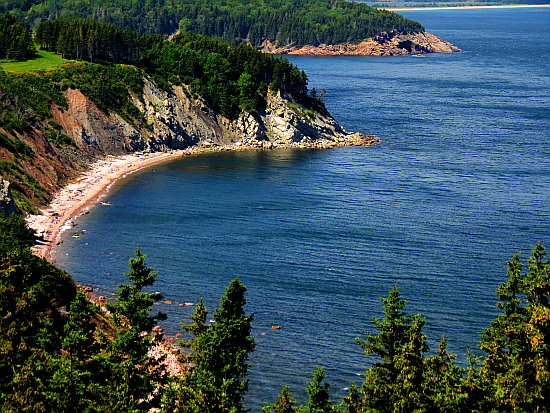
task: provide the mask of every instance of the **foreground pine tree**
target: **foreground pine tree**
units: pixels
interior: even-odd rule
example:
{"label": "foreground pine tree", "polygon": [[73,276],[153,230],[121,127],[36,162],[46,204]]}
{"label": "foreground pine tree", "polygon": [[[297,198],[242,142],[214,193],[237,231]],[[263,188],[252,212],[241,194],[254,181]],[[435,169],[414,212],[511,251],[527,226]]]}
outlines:
{"label": "foreground pine tree", "polygon": [[483,378],[489,382],[488,396],[497,411],[540,412],[550,412],[550,262],[546,258],[546,249],[538,243],[532,251],[532,255],[528,263],[528,271],[524,273],[519,254],[515,254],[512,260],[508,261],[508,280],[497,289],[498,302],[497,307],[502,311],[483,334],[480,346],[487,354],[481,370]]}
{"label": "foreground pine tree", "polygon": [[205,326],[206,310],[203,305],[199,305],[191,317],[192,323],[184,326],[185,330],[194,334],[194,338],[186,343],[193,353],[187,360],[191,362],[191,368],[183,380],[172,388],[172,392],[168,391],[165,406],[165,411],[215,413],[220,412],[235,412],[243,408],[243,398],[248,388],[247,374],[249,366],[248,357],[255,347],[251,331],[252,316],[247,316],[244,311],[246,288],[237,278],[229,284],[220,302],[220,306],[213,314],[213,324]]}

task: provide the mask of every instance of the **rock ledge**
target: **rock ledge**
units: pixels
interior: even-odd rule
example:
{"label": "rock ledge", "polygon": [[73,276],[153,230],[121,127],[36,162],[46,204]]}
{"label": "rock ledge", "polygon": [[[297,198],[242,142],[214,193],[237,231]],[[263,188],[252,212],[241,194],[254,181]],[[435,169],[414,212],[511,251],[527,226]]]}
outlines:
{"label": "rock ledge", "polygon": [[263,44],[261,50],[268,53],[277,54],[311,55],[320,56],[385,56],[415,54],[432,53],[445,53],[460,52],[462,50],[447,41],[427,32],[404,34],[392,31],[393,32],[384,33],[357,44],[352,43],[335,45],[304,46],[298,47],[292,45],[281,47],[276,47],[266,40]]}

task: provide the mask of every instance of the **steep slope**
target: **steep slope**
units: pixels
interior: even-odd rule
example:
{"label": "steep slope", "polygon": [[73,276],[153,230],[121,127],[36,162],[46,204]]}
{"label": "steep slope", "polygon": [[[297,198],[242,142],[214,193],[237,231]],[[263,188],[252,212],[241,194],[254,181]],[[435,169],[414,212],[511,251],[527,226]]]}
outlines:
{"label": "steep slope", "polygon": [[[221,145],[233,144],[237,147],[247,148],[306,147],[331,147],[339,145],[361,145],[373,143],[374,137],[346,132],[328,113],[321,113],[305,107],[281,92],[270,92],[266,97],[266,107],[253,115],[244,111],[238,118],[231,119],[215,111],[201,97],[193,97],[186,86],[171,86],[168,90],[159,88],[150,78],[144,77],[141,94],[130,93],[130,97],[138,112],[138,120],[113,111],[103,110],[79,89],[69,88],[62,92],[67,102],[64,106],[54,103],[50,105],[51,118],[47,125],[56,125],[45,133],[38,127],[25,128],[23,131],[0,129],[7,141],[23,143],[31,155],[25,157],[1,147],[2,175],[13,183],[12,188],[18,204],[28,211],[49,201],[51,194],[87,167],[89,163],[106,155],[119,155],[141,151],[166,151],[198,145],[215,149]],[[68,145],[52,142],[47,136],[52,130],[73,144]]]}

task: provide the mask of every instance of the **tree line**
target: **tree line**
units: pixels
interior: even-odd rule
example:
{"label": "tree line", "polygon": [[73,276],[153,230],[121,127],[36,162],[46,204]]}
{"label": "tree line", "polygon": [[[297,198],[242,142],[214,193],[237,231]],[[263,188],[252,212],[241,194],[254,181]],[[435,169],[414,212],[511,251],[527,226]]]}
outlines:
{"label": "tree line", "polygon": [[392,12],[377,9],[360,2],[352,2],[344,0],[225,0],[129,0],[122,2],[107,0],[82,0],[77,2],[68,0],[2,0],[0,4],[0,12],[9,11],[19,18],[24,19],[30,27],[38,22],[64,16],[89,17],[143,33],[173,34],[178,28],[220,38],[234,44],[249,43],[258,47],[265,39],[281,46],[291,43],[298,45],[336,44],[346,42],[358,42],[386,31],[416,32],[425,30],[422,25]]}
{"label": "tree line", "polygon": [[11,16],[0,13],[0,60],[3,59],[20,61],[32,58],[35,54],[34,46],[30,32],[27,30],[23,24]]}
{"label": "tree line", "polygon": [[261,110],[265,104],[265,97],[269,90],[280,91],[309,106],[321,104],[317,99],[309,99],[307,91],[307,78],[304,72],[284,59],[264,54],[244,44],[234,46],[219,40],[190,32],[183,32],[168,41],[157,35],[145,35],[92,19],[68,17],[42,22],[36,29],[36,42],[44,49],[56,52],[69,59],[81,59],[93,62],[110,62],[135,65],[142,68],[160,84],[164,86],[185,84],[190,86],[192,92],[202,97],[212,105],[214,109],[229,117],[235,117],[243,110],[250,112]]}
{"label": "tree line", "polygon": [[56,52],[68,59],[86,60],[91,62],[104,61],[123,63],[135,63],[141,60],[145,52],[155,43],[162,42],[162,36],[146,35],[141,35],[128,29],[124,29],[112,24],[102,22],[92,19],[71,17],[45,21],[38,25],[35,32],[35,40],[44,50]]}
{"label": "tree line", "polygon": [[[237,278],[230,283],[211,317],[200,299],[189,320],[181,323],[186,338],[181,342],[182,354],[179,361],[188,371],[182,375],[168,376],[161,359],[148,358],[148,350],[162,339],[155,326],[167,316],[153,310],[153,304],[163,297],[150,291],[158,274],[144,262],[146,257],[138,248],[129,263],[128,282],[119,286],[115,299],[100,307],[90,302],[68,274],[29,252],[35,237],[19,215],[0,218],[0,375],[0,407],[5,412],[33,411],[40,412],[108,411],[127,412],[149,411],[203,413],[233,412],[242,411],[248,384],[249,355],[256,348],[251,332],[253,317],[245,313],[245,287]],[[355,340],[367,355],[375,355],[377,360],[367,369],[361,386],[351,385],[348,394],[339,402],[333,402],[323,368],[317,368],[307,386],[308,404],[299,405],[285,386],[275,401],[261,408],[262,413],[457,412],[548,412],[550,388],[549,352],[550,326],[550,264],[544,247],[537,243],[525,269],[518,253],[508,263],[507,278],[497,290],[499,314],[481,336],[480,349],[486,354],[482,359],[469,355],[467,368],[459,367],[447,350],[447,341],[443,338],[434,354],[428,354],[427,338],[422,331],[426,320],[420,315],[405,312],[406,304],[395,285],[383,300],[383,316],[373,319],[374,330]]]}

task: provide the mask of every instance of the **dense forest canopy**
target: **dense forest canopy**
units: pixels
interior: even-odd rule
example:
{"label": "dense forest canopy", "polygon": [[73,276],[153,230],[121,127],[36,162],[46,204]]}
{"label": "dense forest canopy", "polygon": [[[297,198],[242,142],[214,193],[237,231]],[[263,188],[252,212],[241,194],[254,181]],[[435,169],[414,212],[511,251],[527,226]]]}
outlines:
{"label": "dense forest canopy", "polygon": [[331,44],[360,41],[386,31],[416,32],[425,30],[420,24],[394,13],[376,9],[365,4],[340,0],[138,0],[119,1],[111,0],[83,0],[79,1],[63,0],[0,0],[0,12],[7,11],[24,20],[28,26],[34,26],[41,21],[62,16],[90,17],[144,33],[172,34],[179,28],[210,36],[214,36],[236,44],[246,42],[258,47],[265,39],[278,45]]}
{"label": "dense forest canopy", "polygon": [[0,14],[0,59],[19,60],[25,60],[31,58],[34,54],[34,47],[31,35],[24,25],[11,16],[4,14]]}

